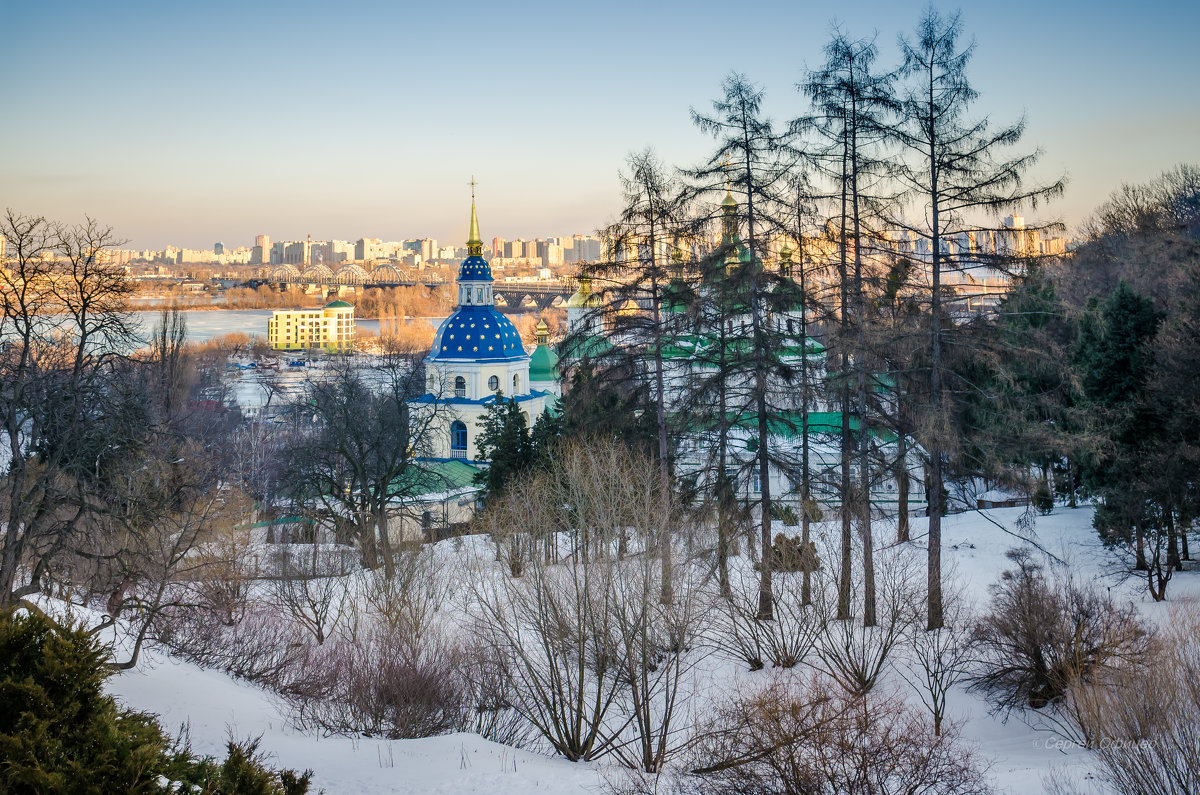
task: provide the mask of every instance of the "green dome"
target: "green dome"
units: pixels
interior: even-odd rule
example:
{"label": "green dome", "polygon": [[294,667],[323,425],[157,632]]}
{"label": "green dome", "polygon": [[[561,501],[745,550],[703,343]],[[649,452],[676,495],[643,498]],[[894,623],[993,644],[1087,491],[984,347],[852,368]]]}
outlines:
{"label": "green dome", "polygon": [[529,368],[529,381],[534,382],[557,381],[559,376],[557,368],[559,358],[546,343],[538,345],[531,357]]}
{"label": "green dome", "polygon": [[327,309],[332,309],[353,308],[352,304],[346,302],[341,300],[336,300],[329,303],[323,307]]}

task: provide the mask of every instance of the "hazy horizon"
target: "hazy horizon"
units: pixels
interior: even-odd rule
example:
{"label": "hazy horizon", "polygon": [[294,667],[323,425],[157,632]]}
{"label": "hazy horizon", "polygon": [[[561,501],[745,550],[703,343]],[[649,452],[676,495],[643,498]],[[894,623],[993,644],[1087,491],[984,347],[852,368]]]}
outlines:
{"label": "hazy horizon", "polygon": [[[0,201],[12,209],[70,222],[91,214],[135,248],[249,246],[257,233],[279,240],[435,237],[443,246],[464,244],[472,174],[477,180],[482,237],[529,238],[592,232],[612,217],[620,202],[618,175],[628,152],[652,145],[668,164],[696,164],[712,146],[689,122],[689,107],[706,112],[729,71],[740,71],[767,90],[767,114],[780,123],[807,108],[794,86],[820,60],[835,18],[851,36],[878,34],[881,67],[897,62],[896,35],[911,32],[925,3],[866,2],[850,7],[774,3],[653,5],[620,1],[592,9],[529,2],[518,7],[467,3],[402,9],[383,4],[235,3],[20,4],[7,10],[11,36],[0,55],[11,118],[0,133]],[[1070,178],[1066,195],[1032,217],[1057,217],[1074,226],[1122,182],[1142,182],[1179,163],[1199,160],[1200,98],[1188,46],[1200,20],[1200,7],[1157,0],[1132,8],[1114,3],[1040,4],[1021,2],[961,7],[965,29],[978,45],[969,75],[981,95],[974,110],[1000,124],[1028,118],[1022,150],[1042,148],[1044,158],[1030,179]]]}

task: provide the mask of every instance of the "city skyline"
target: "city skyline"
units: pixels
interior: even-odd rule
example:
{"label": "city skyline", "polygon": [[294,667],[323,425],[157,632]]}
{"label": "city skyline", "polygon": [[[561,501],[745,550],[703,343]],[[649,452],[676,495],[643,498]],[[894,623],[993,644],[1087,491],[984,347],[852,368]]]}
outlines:
{"label": "city skyline", "polygon": [[[924,3],[860,3],[853,7],[701,3],[651,7],[615,2],[602,11],[535,4],[504,8],[467,3],[450,10],[355,3],[344,6],[263,3],[192,6],[128,3],[103,6],[69,3],[19,5],[7,14],[16,35],[0,55],[8,107],[20,112],[0,133],[0,198],[7,207],[73,223],[88,214],[114,229],[130,248],[238,246],[267,231],[275,239],[405,239],[420,234],[457,246],[466,238],[468,179],[476,176],[483,235],[530,239],[572,233],[590,234],[612,217],[621,200],[618,173],[628,152],[652,145],[669,164],[692,165],[710,153],[711,143],[689,123],[688,108],[706,111],[725,74],[739,70],[766,89],[766,112],[779,123],[806,109],[793,85],[820,60],[835,17],[851,36],[877,35],[881,65],[896,63],[895,34],[912,30]],[[1027,116],[1025,147],[1045,152],[1034,178],[1069,177],[1067,193],[1042,213],[1076,225],[1120,183],[1144,181],[1179,162],[1196,159],[1200,104],[1187,62],[1187,38],[1200,20],[1196,7],[1160,1],[1141,4],[1136,15],[1114,3],[1038,5],[1027,2],[962,7],[965,31],[978,42],[971,77],[981,94],[975,112],[1003,123]],[[753,32],[751,46],[734,34],[744,26]]]}

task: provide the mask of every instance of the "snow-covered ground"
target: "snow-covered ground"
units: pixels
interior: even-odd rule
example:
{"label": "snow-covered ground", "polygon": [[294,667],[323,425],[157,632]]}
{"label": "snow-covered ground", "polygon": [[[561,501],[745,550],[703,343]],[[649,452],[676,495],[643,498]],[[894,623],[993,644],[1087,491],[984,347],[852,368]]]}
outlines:
{"label": "snow-covered ground", "polygon": [[[261,747],[277,766],[314,770],[315,785],[329,793],[593,793],[614,770],[605,764],[578,764],[500,745],[471,734],[456,734],[426,739],[393,741],[322,736],[293,730],[279,705],[263,690],[230,677],[152,652],[137,669],[110,679],[107,689],[129,707],[156,713],[168,732],[187,722],[195,751],[222,756],[227,737],[262,736]],[[1061,508],[1028,524],[1028,515],[1020,508],[966,513],[945,518],[943,529],[946,566],[969,599],[982,608],[988,599],[988,587],[1009,564],[1004,553],[1029,537],[1049,553],[1069,562],[1071,575],[1109,589],[1119,602],[1133,601],[1152,620],[1167,608],[1148,601],[1142,582],[1122,581],[1111,573],[1111,557],[1101,546],[1091,525],[1092,510]],[[1000,792],[1041,793],[1043,777],[1054,767],[1065,766],[1081,774],[1088,766],[1088,751],[1070,745],[1051,732],[1034,728],[1015,715],[1006,722],[990,713],[981,698],[959,689],[952,696],[950,714],[962,727],[962,735],[990,765],[990,775]],[[1172,601],[1200,594],[1200,576],[1190,570],[1173,578],[1169,594]],[[714,676],[756,676],[731,663],[714,668]],[[923,541],[924,519],[916,519],[912,531],[917,544]],[[890,530],[885,523],[877,528],[876,538],[886,540]]]}
{"label": "snow-covered ground", "polygon": [[425,739],[395,741],[306,734],[292,730],[276,703],[262,690],[215,671],[161,656],[109,681],[108,690],[128,706],[158,714],[165,729],[171,733],[187,722],[194,751],[224,757],[226,739],[262,736],[261,750],[270,754],[272,765],[301,770],[314,769],[314,793],[322,788],[328,793],[491,793],[495,794],[587,792],[600,780],[597,769],[492,743],[474,734],[461,733]]}

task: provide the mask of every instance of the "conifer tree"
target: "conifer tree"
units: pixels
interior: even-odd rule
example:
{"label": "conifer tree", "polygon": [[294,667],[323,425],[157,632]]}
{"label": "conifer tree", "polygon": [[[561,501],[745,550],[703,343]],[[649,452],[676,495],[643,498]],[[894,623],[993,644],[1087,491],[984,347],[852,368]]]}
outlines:
{"label": "conifer tree", "polygon": [[[773,620],[773,597],[771,557],[773,501],[771,472],[792,470],[790,456],[774,441],[771,424],[792,422],[780,395],[795,381],[796,370],[784,354],[786,338],[774,320],[795,303],[791,280],[783,278],[777,268],[769,267],[771,230],[778,230],[780,201],[787,189],[790,134],[778,133],[762,113],[763,91],[741,74],[730,74],[722,84],[723,97],[714,101],[712,117],[692,111],[693,123],[716,139],[717,147],[705,164],[689,172],[701,192],[711,194],[725,189],[726,198],[721,206],[722,242],[704,264],[706,291],[698,301],[709,316],[706,326],[716,331],[715,343],[697,358],[705,365],[714,357],[721,361],[713,379],[698,384],[704,395],[719,392],[718,411],[724,409],[751,434],[752,461],[747,461],[750,477],[759,485],[756,498],[761,547],[758,619]],[[720,416],[713,425],[723,426],[729,419]],[[721,324],[717,330],[711,326],[712,319]]]}
{"label": "conifer tree", "polygon": [[994,131],[987,117],[972,121],[966,114],[977,95],[965,73],[975,47],[959,45],[963,30],[958,15],[945,17],[930,7],[919,20],[914,39],[899,38],[905,61],[901,71],[908,83],[894,137],[909,155],[898,174],[910,191],[914,222],[896,218],[896,224],[924,241],[929,253],[922,264],[928,268],[929,319],[928,398],[920,440],[928,457],[928,480],[926,487],[929,503],[927,627],[932,630],[943,626],[941,563],[941,521],[947,452],[954,442],[944,432],[954,426],[949,420],[944,350],[950,329],[946,316],[944,273],[978,264],[1004,265],[1004,253],[959,246],[960,255],[947,250],[946,242],[951,236],[961,243],[1006,231],[1002,227],[977,223],[977,219],[1025,204],[1032,206],[1062,192],[1063,183],[1027,186],[1022,177],[1037,160],[1038,152],[1004,159],[1003,151],[1019,142],[1024,130],[1024,121]]}
{"label": "conifer tree", "polygon": [[487,468],[477,474],[475,481],[484,487],[484,500],[491,500],[502,495],[506,486],[512,478],[528,469],[532,461],[532,448],[529,428],[525,416],[516,400],[512,398],[505,399],[499,392],[497,397],[477,423],[481,430],[477,438],[478,453],[477,460],[489,462]]}
{"label": "conifer tree", "polygon": [[[865,346],[867,259],[872,248],[872,220],[880,215],[886,164],[881,148],[889,128],[887,115],[895,108],[891,75],[875,71],[877,48],[870,40],[852,40],[839,31],[825,48],[826,62],[797,87],[813,100],[813,114],[795,121],[795,130],[815,134],[821,144],[814,152],[813,161],[834,185],[829,198],[833,209],[830,223],[836,244],[838,353],[840,366],[836,380],[841,411],[840,455],[841,539],[837,618],[850,618],[853,526],[856,522],[863,550],[864,621],[868,627],[875,624],[875,594],[870,496],[872,477],[868,407],[870,377]],[[851,415],[857,415],[859,428],[857,439],[852,433]],[[857,457],[859,469],[857,483],[852,481],[852,463]]]}
{"label": "conifer tree", "polygon": [[[686,201],[678,183],[654,152],[649,149],[629,155],[627,172],[621,175],[624,203],[618,218],[603,231],[606,255],[602,260],[585,265],[580,275],[587,278],[601,301],[596,311],[602,315],[608,334],[606,347],[594,357],[605,367],[601,372],[611,376],[622,375],[634,381],[636,392],[649,407],[648,425],[653,424],[653,450],[658,467],[661,487],[665,490],[672,488],[671,463],[672,431],[667,402],[667,376],[664,349],[678,331],[678,314],[666,311],[672,296],[671,252],[684,230]],[[665,604],[673,600],[671,539],[666,537],[657,540],[662,563],[662,598]]]}

